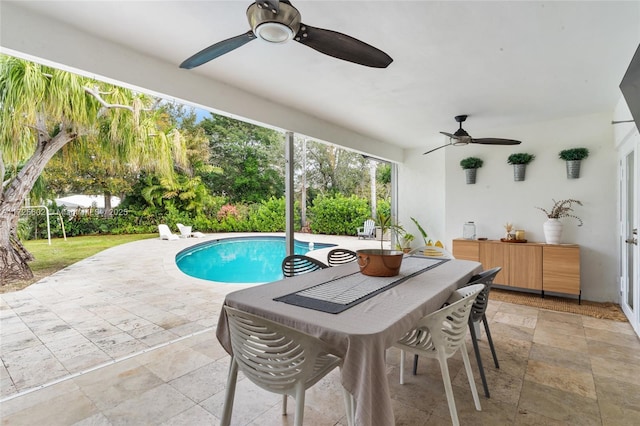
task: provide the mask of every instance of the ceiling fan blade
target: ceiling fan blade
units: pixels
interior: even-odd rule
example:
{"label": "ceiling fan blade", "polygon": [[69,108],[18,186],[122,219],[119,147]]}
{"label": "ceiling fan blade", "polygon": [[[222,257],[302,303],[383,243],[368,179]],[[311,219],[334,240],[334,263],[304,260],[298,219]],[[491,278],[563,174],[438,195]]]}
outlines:
{"label": "ceiling fan blade", "polygon": [[516,145],[521,144],[521,141],[509,139],[493,138],[480,138],[476,139],[471,139],[471,143],[483,144],[494,145]]}
{"label": "ceiling fan blade", "polygon": [[240,47],[256,38],[255,34],[251,30],[245,33],[214,44],[204,49],[190,57],[180,64],[180,68],[187,69],[191,69],[201,65]]}
{"label": "ceiling fan blade", "polygon": [[447,132],[443,132],[441,131],[440,133],[450,138],[454,139],[458,139],[458,136],[455,135]]}
{"label": "ceiling fan blade", "polygon": [[451,141],[450,143],[443,145],[439,147],[435,148],[423,153],[423,155],[424,155],[428,154],[437,150],[445,147],[448,146],[452,145]]}
{"label": "ceiling fan blade", "polygon": [[327,55],[340,59],[362,65],[377,68],[385,68],[394,60],[384,52],[370,45],[345,34],[329,30],[309,26],[305,24],[301,23],[300,30],[294,39],[299,42],[315,50]]}

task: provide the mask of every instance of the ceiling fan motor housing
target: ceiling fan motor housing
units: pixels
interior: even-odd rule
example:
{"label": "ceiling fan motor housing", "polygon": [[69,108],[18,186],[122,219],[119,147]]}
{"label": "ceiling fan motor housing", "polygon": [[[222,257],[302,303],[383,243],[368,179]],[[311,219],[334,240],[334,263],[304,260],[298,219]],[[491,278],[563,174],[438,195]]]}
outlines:
{"label": "ceiling fan motor housing", "polygon": [[278,12],[274,13],[270,10],[265,8],[261,8],[254,2],[247,9],[246,15],[252,30],[259,39],[272,43],[283,43],[293,38],[299,32],[301,19],[300,14],[296,8],[284,2],[280,2]]}

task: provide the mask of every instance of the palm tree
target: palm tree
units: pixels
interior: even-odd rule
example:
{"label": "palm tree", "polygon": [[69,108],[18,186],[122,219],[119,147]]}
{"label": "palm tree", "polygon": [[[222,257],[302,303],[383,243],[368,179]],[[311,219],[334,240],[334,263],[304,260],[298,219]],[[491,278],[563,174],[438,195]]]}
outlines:
{"label": "palm tree", "polygon": [[[157,102],[146,96],[56,69],[9,56],[0,55],[0,177],[4,177],[0,189],[0,282],[7,283],[12,280],[30,278],[32,273],[27,264],[31,257],[17,238],[17,227],[20,208],[50,159],[60,149],[82,152],[84,147],[98,140],[115,158],[138,167],[145,166],[159,174],[169,176],[173,170],[173,159],[183,164],[186,159],[180,138],[168,136],[159,125]],[[5,175],[6,165],[17,172]],[[22,169],[12,166],[24,162]]]}

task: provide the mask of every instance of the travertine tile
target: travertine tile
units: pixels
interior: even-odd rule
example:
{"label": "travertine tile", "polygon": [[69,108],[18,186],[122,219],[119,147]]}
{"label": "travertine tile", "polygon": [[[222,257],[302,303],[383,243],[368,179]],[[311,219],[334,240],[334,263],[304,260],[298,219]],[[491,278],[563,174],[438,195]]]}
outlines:
{"label": "travertine tile", "polygon": [[164,348],[149,352],[140,356],[139,361],[162,379],[167,382],[180,377],[204,366],[212,362],[213,360],[202,354],[190,348],[183,345],[177,346],[171,345]]}
{"label": "travertine tile", "polygon": [[535,360],[529,360],[527,372],[525,376],[525,380],[538,383],[547,386],[564,391],[574,393],[587,398],[596,399],[595,385],[590,371],[579,371],[569,368],[560,367]]}
{"label": "travertine tile", "polygon": [[25,329],[25,330],[9,334],[2,334],[0,342],[0,348],[3,353],[19,350],[22,350],[31,347],[37,346],[42,344],[39,338],[29,329]]}
{"label": "travertine tile", "polygon": [[58,378],[65,376],[69,373],[64,367],[43,344],[2,354],[3,362],[9,373],[17,390],[21,391],[29,388],[38,386]]}
{"label": "travertine tile", "polygon": [[[235,394],[231,424],[248,424],[260,418],[263,413],[275,407],[281,411],[282,396],[266,391],[258,387],[247,379],[243,378],[239,375]],[[225,395],[224,391],[218,393],[199,404],[206,410],[218,418],[222,416]],[[292,401],[288,401],[289,410],[293,410]]]}
{"label": "travertine tile", "polygon": [[595,376],[594,379],[599,403],[605,402],[614,405],[629,408],[640,412],[640,382],[632,383],[607,377]]}
{"label": "travertine tile", "polygon": [[57,424],[72,424],[99,411],[79,388],[75,384],[68,382],[63,382],[52,386],[46,387],[40,390],[2,402],[2,423],[9,425],[47,425],[58,416]]}
{"label": "travertine tile", "polygon": [[591,357],[592,369],[595,378],[599,376],[610,378],[632,384],[638,384],[638,379],[640,376],[640,363],[629,363],[608,358],[595,357]]}
{"label": "travertine tile", "polygon": [[579,371],[585,371],[591,374],[591,363],[589,355],[590,354],[578,352],[571,352],[569,357],[567,354],[567,350],[543,344],[533,343],[529,355],[529,360],[535,360],[559,367],[567,368]]}
{"label": "travertine tile", "polygon": [[527,306],[514,304],[510,303],[502,303],[500,307],[499,312],[511,313],[516,314],[530,316],[537,316],[540,310],[536,308]]}
{"label": "travertine tile", "polygon": [[103,413],[99,412],[83,419],[73,424],[73,426],[112,426],[108,419]]}
{"label": "travertine tile", "polygon": [[225,359],[212,362],[168,382],[172,386],[195,402],[199,403],[217,393],[224,391],[227,383],[227,377],[230,361],[230,356]]}
{"label": "travertine tile", "polygon": [[498,322],[494,322],[490,324],[490,328],[494,342],[498,341],[504,338],[514,339],[532,342],[534,333],[535,330],[530,328]]}
{"label": "travertine tile", "polygon": [[542,344],[570,351],[581,352],[583,353],[587,351],[587,339],[583,336],[573,336],[564,334],[556,333],[551,330],[536,329],[533,338],[533,343]]}
{"label": "travertine tile", "polygon": [[1,378],[0,379],[0,399],[7,396],[17,393],[17,390],[10,377],[3,377]]}
{"label": "travertine tile", "polygon": [[540,309],[538,315],[538,320],[566,323],[573,324],[579,326],[583,326],[583,316],[571,313],[551,311],[550,310]]}
{"label": "travertine tile", "polygon": [[147,349],[147,345],[131,336],[127,333],[120,332],[94,341],[97,347],[111,357],[115,359]]}
{"label": "travertine tile", "polygon": [[587,316],[583,316],[582,320],[584,327],[589,327],[587,328],[606,330],[624,334],[635,335],[635,333],[631,325],[627,322],[623,322],[596,318]]}
{"label": "travertine tile", "polygon": [[608,358],[632,364],[636,364],[640,363],[640,350],[614,344],[608,343],[598,340],[588,340],[588,356],[595,357]]}
{"label": "travertine tile", "polygon": [[200,406],[196,405],[182,412],[162,423],[161,426],[178,426],[195,425],[211,425],[220,423],[218,419]]}
{"label": "travertine tile", "polygon": [[640,407],[634,407],[622,406],[607,402],[600,402],[599,405],[602,418],[602,422],[603,426],[636,426],[640,424]]}
{"label": "travertine tile", "polygon": [[537,314],[522,314],[509,312],[497,311],[493,317],[492,321],[495,323],[503,323],[508,324],[513,326],[517,326],[532,329],[536,328],[536,324],[538,319]]}
{"label": "travertine tile", "polygon": [[514,425],[525,426],[566,426],[569,424],[565,421],[561,421],[549,418],[549,417],[533,412],[529,412],[521,409],[517,411]]}
{"label": "travertine tile", "polygon": [[97,409],[88,398],[79,391],[54,397],[50,400],[39,405],[33,406],[26,410],[20,411],[8,416],[3,416],[3,424],[14,424],[19,425],[56,424],[63,425],[72,424],[89,416],[96,413]]}
{"label": "travertine tile", "polygon": [[167,384],[162,384],[132,398],[128,398],[114,407],[106,410],[103,413],[108,419],[111,424],[116,425],[147,424],[152,425],[160,424],[195,406],[196,404]]}
{"label": "travertine tile", "polygon": [[539,318],[536,329],[541,331],[550,332],[557,334],[562,334],[570,336],[577,336],[584,337],[585,335],[584,327],[580,324],[578,324],[571,322],[563,322],[551,320],[543,319]]}
{"label": "travertine tile", "polygon": [[542,385],[525,379],[523,386],[517,413],[533,413],[550,418],[568,425],[600,425],[601,421],[599,409],[595,400],[583,397],[571,392],[567,392],[556,389],[552,387]]}
{"label": "travertine tile", "polygon": [[640,340],[637,336],[624,333],[619,333],[607,330],[585,327],[585,334],[588,339],[601,341],[619,346],[623,346],[640,351]]}

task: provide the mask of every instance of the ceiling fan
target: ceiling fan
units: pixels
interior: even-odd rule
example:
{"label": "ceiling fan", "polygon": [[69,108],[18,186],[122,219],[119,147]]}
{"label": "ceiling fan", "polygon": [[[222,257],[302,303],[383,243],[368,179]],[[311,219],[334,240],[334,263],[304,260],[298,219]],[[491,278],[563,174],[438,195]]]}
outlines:
{"label": "ceiling fan", "polygon": [[378,68],[385,68],[394,60],[388,55],[379,49],[347,35],[333,31],[309,26],[301,22],[301,16],[298,10],[287,0],[258,0],[249,6],[246,13],[251,29],[245,33],[216,43],[191,56],[181,64],[179,68],[192,69],[240,47],[257,38],[272,43],[283,43],[293,39],[298,42],[324,54],[343,60],[366,66]]}
{"label": "ceiling fan", "polygon": [[521,143],[521,141],[509,139],[493,138],[472,138],[462,127],[462,123],[467,119],[468,115],[460,115],[455,117],[455,121],[459,123],[459,128],[455,133],[441,132],[440,133],[449,137],[450,139],[449,143],[428,151],[423,154],[427,154],[444,147],[451,145],[457,146],[460,145],[465,145],[472,143],[490,145],[517,145]]}

